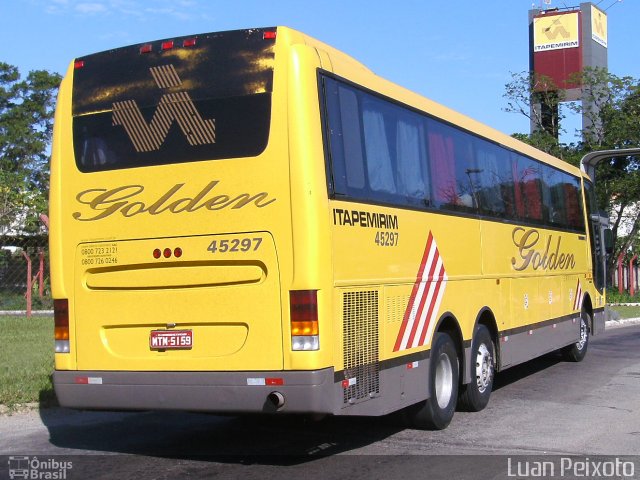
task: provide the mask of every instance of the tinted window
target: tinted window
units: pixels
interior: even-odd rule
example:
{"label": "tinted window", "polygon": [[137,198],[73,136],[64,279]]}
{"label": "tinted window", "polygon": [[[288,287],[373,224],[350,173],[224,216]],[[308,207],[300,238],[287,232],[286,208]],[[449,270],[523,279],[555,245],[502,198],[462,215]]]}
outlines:
{"label": "tinted window", "polygon": [[74,70],[73,99],[73,124],[75,157],[78,168],[85,172],[203,160],[252,156],[258,155],[266,147],[269,131],[274,52],[274,42],[263,40],[263,30],[252,30],[195,35],[195,45],[183,46],[183,38],[173,39],[173,49],[162,51],[159,42],[151,42],[151,52],[141,54],[141,45],[121,48],[81,58],[84,67]]}
{"label": "tinted window", "polygon": [[542,202],[542,164],[538,163],[531,159],[518,155],[514,155],[512,160],[513,162],[514,186],[515,207],[515,217],[522,220],[528,220],[537,223],[542,223],[544,206]]}
{"label": "tinted window", "polygon": [[584,231],[584,224],[579,179],[566,173],[409,108],[328,77],[322,77],[325,103],[326,138],[330,153],[329,168],[333,193],[338,196],[402,206],[414,206],[452,211],[557,228]]}
{"label": "tinted window", "polygon": [[514,215],[513,177],[510,152],[494,144],[478,139],[475,143],[475,153],[477,160],[477,170],[474,174],[476,179],[477,196],[481,213],[495,217],[506,218]]}
{"label": "tinted window", "polygon": [[326,77],[324,84],[327,109],[328,139],[332,162],[332,182],[335,193],[361,199],[408,205],[425,205],[429,202],[425,134],[425,120],[422,116]]}

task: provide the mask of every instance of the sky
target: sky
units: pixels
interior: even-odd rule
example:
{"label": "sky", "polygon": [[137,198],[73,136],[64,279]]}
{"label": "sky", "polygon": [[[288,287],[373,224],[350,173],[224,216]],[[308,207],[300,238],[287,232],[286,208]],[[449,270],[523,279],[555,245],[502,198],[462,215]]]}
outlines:
{"label": "sky", "polygon": [[[503,95],[512,73],[528,70],[528,10],[543,5],[549,0],[438,1],[430,0],[324,0],[311,2],[302,0],[0,0],[0,61],[16,66],[24,76],[33,69],[45,69],[63,74],[73,58],[117,47],[160,39],[209,32],[280,25],[292,27],[319,39],[349,54],[383,77],[509,134],[529,132],[529,120],[518,114],[505,112],[506,101]],[[640,16],[640,0],[593,0],[602,9],[607,9],[609,70],[616,75],[640,78],[640,48],[636,24]],[[551,0],[551,7],[572,7],[580,2]],[[563,139],[570,142],[575,125],[568,121],[570,132]]]}

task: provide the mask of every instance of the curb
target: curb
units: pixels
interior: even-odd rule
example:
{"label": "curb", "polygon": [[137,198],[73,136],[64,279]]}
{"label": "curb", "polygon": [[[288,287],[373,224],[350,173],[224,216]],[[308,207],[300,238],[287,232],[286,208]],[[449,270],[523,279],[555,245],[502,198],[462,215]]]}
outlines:
{"label": "curb", "polygon": [[636,325],[640,325],[640,318],[630,318],[628,319],[612,320],[606,321],[605,326],[605,331],[609,329],[621,328],[622,327]]}

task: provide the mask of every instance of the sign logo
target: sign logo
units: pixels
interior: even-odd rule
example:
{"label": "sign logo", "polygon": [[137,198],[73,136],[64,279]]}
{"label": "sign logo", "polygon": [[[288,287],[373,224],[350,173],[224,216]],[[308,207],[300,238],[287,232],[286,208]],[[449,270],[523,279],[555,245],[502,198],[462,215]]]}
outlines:
{"label": "sign logo", "polygon": [[63,480],[67,478],[68,470],[74,469],[72,461],[61,461],[54,458],[49,458],[42,460],[37,457],[21,456],[10,456],[8,459],[9,477],[11,480],[16,479],[58,479]]}
{"label": "sign logo", "polygon": [[592,5],[591,8],[591,21],[592,39],[607,49],[607,18],[606,14]]}
{"label": "sign logo", "polygon": [[579,16],[578,12],[572,12],[559,15],[544,15],[535,17],[533,22],[534,38],[534,52],[540,52],[559,49],[574,48],[579,46]]}
{"label": "sign logo", "polygon": [[176,184],[154,200],[146,200],[143,194],[145,187],[139,184],[125,185],[109,189],[103,188],[88,189],[77,194],[76,199],[79,203],[87,206],[91,210],[89,214],[77,211],[72,214],[73,218],[79,221],[96,221],[118,213],[127,218],[141,214],[157,215],[166,212],[174,214],[186,212],[191,213],[202,209],[212,211],[226,209],[241,209],[249,204],[261,209],[277,200],[270,197],[268,192],[260,192],[255,194],[243,193],[232,195],[212,192],[220,182],[214,179],[196,194],[189,194],[179,193],[185,185],[184,183]]}
{"label": "sign logo", "polygon": [[552,247],[553,238],[552,234],[547,237],[546,244],[542,245],[540,241],[541,236],[539,231],[535,229],[531,229],[527,230],[522,227],[516,227],[512,233],[512,239],[514,244],[518,249],[518,257],[512,257],[511,262],[515,271],[522,271],[530,267],[534,270],[567,270],[575,268],[575,258],[574,254],[561,252],[561,245],[562,237],[558,236]]}
{"label": "sign logo", "polygon": [[[184,91],[163,94],[150,123],[146,122],[138,105],[135,100],[129,100],[113,103],[112,125],[123,127],[137,152],[149,152],[159,150],[164,142],[172,124],[176,122],[190,145],[203,145],[215,143],[215,119],[204,120],[196,108],[188,93]],[[172,64],[158,67],[151,67],[150,72],[160,90],[179,87],[183,84]]]}
{"label": "sign logo", "polygon": [[437,318],[440,306],[447,284],[447,276],[444,265],[432,233],[430,232],[414,286],[404,316],[394,348],[394,352],[400,351],[425,345],[430,340]]}

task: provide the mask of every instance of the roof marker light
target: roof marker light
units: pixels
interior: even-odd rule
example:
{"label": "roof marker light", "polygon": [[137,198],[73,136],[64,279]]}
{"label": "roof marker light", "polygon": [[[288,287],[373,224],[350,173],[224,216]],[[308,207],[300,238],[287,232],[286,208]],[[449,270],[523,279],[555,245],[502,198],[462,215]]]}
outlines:
{"label": "roof marker light", "polygon": [[76,60],[74,64],[74,69],[79,69],[84,67],[85,66],[85,62],[82,60]]}
{"label": "roof marker light", "polygon": [[151,53],[153,48],[151,44],[147,44],[140,47],[139,53],[142,54]]}
{"label": "roof marker light", "polygon": [[276,39],[277,32],[275,31],[266,31],[264,32],[263,33],[263,40],[272,40]]}
{"label": "roof marker light", "polygon": [[161,46],[161,50],[164,51],[172,49],[174,46],[174,42],[175,41],[172,40],[168,41],[162,42]]}
{"label": "roof marker light", "polygon": [[185,47],[192,47],[196,45],[196,38],[192,38],[188,39],[185,39],[183,42],[182,46]]}

